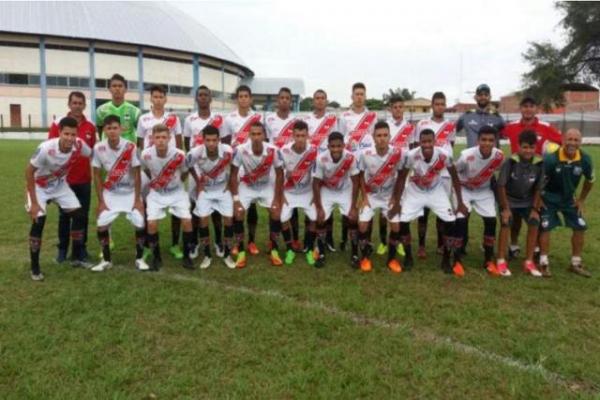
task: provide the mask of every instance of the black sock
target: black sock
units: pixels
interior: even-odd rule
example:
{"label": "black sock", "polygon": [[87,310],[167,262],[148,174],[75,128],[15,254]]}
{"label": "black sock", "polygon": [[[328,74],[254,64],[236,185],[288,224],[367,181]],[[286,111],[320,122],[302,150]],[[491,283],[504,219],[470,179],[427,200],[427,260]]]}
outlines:
{"label": "black sock", "polygon": [[387,241],[387,220],[381,215],[380,214],[379,221],[379,228],[380,242],[385,244]]}
{"label": "black sock", "polygon": [[238,247],[238,251],[241,252],[244,250],[244,226],[243,221],[241,221],[235,220],[233,226],[235,237],[236,242]]}
{"label": "black sock", "polygon": [[220,248],[222,245],[222,240],[223,226],[221,214],[217,213],[219,212],[214,211],[211,215],[211,218],[213,223],[214,233],[215,242]]}
{"label": "black sock", "polygon": [[171,224],[172,242],[172,246],[177,246],[179,243],[181,227],[181,220],[177,217],[175,215],[171,215]]}
{"label": "black sock", "polygon": [[84,256],[84,233],[86,228],[85,224],[86,220],[82,210],[78,209],[70,213],[72,220],[72,222],[70,235],[72,244],[72,252],[74,260],[83,260]]}
{"label": "black sock", "polygon": [[351,245],[352,256],[358,256],[358,229],[356,224],[357,223],[348,221],[347,227]]}
{"label": "black sock", "polygon": [[397,232],[391,231],[389,236],[388,245],[388,262],[394,259],[395,259],[397,251],[397,247],[400,241],[400,232]]}
{"label": "black sock", "polygon": [[342,218],[342,242],[347,242],[349,233],[348,220],[348,218],[344,216]]}
{"label": "black sock", "polygon": [[418,241],[419,247],[425,247],[426,236],[427,230],[427,225],[429,213],[429,208],[424,208],[423,215],[418,218]]}
{"label": "black sock", "polygon": [[496,230],[496,218],[490,217],[491,218],[483,218],[484,226],[484,234],[483,241],[485,262],[492,261],[494,256],[494,250]]}
{"label": "black sock", "polygon": [[199,233],[200,243],[203,247],[204,252],[205,256],[210,258],[211,256],[210,243],[209,232],[209,228],[207,227],[199,227]]}
{"label": "black sock", "polygon": [[309,230],[310,220],[306,216],[305,214],[304,223],[304,240],[303,245],[304,243],[304,248],[309,248],[314,246],[314,231],[312,234],[313,238],[313,242],[312,246],[309,242],[309,237],[310,233]]}
{"label": "black sock", "polygon": [[444,246],[445,225],[444,221],[437,217],[436,218],[437,241],[437,247],[440,248]]}
{"label": "black sock", "polygon": [[283,230],[281,231],[286,247],[287,250],[293,250],[292,241],[293,234],[292,231],[289,226],[281,229]]}
{"label": "black sock", "polygon": [[147,237],[147,241],[148,245],[152,252],[155,260],[161,260],[160,247],[159,240],[159,236],[158,232],[153,234],[148,234]]}
{"label": "black sock", "polygon": [[233,225],[225,225],[224,228],[224,257],[228,257],[230,255],[230,251],[232,246],[234,232]]}
{"label": "black sock", "polygon": [[[146,241],[146,232],[144,228],[140,229],[136,229],[135,231],[136,247],[136,259],[139,259],[143,257],[144,245]],[[104,253],[104,245],[103,247],[103,255]],[[107,246],[109,250],[110,250],[109,246]],[[100,236],[100,231],[99,234]]]}
{"label": "black sock", "polygon": [[333,215],[332,215],[326,220],[325,224],[326,236],[326,242],[332,244],[333,242]]}
{"label": "black sock", "polygon": [[370,245],[368,237],[368,232],[364,232],[358,231],[358,240],[361,254],[363,258],[368,258],[370,255]]}
{"label": "black sock", "polygon": [[307,229],[305,233],[305,248],[309,251],[313,251],[314,247],[315,237],[315,233],[314,231],[309,229],[307,225]]}
{"label": "black sock", "polygon": [[42,271],[40,271],[39,257],[41,248],[42,240],[42,234],[46,219],[46,216],[42,216],[37,218],[35,222],[31,226],[29,238],[30,252],[31,270],[33,274],[38,274]]}
{"label": "black sock", "polygon": [[271,246],[272,250],[278,250],[278,246],[277,242],[279,235],[281,231],[281,223],[279,220],[275,220],[270,218],[270,234]]}
{"label": "black sock", "polygon": [[405,254],[405,259],[412,260],[412,241],[410,231],[410,227],[409,223],[401,222],[400,225],[400,230],[398,233],[398,237],[400,241],[403,245],[403,247]]}
{"label": "black sock", "polygon": [[112,261],[111,257],[109,232],[108,230],[102,231],[99,230],[97,233],[98,239],[102,250],[103,260],[108,262]]}
{"label": "black sock", "polygon": [[[185,232],[184,230],[183,235],[183,251],[184,259],[189,259],[189,255],[194,246],[194,241],[193,232]],[[210,246],[206,246],[209,248],[210,250]]]}
{"label": "black sock", "polygon": [[322,224],[324,225],[319,225],[317,228],[317,236],[316,240],[319,253],[320,257],[323,257],[325,253],[325,243],[327,239],[326,237],[327,235],[326,231],[327,229],[326,224]]}
{"label": "black sock", "polygon": [[252,203],[248,209],[247,213],[248,235],[249,242],[255,243],[255,239],[256,227],[258,222],[258,218],[257,207],[255,203]]}
{"label": "black sock", "polygon": [[192,228],[194,236],[195,239],[197,240],[199,236],[199,231],[200,219],[194,214],[192,214]]}
{"label": "black sock", "polygon": [[298,240],[299,238],[299,213],[297,208],[294,208],[292,214],[291,220],[290,222],[291,226],[292,240]]}

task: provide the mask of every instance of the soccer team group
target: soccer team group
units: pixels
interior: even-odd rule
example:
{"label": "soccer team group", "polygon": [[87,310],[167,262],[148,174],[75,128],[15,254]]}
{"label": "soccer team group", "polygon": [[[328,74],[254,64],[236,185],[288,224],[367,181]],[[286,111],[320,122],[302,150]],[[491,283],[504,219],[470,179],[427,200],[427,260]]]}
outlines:
{"label": "soccer team group", "polygon": [[[410,222],[418,219],[418,259],[428,258],[425,246],[429,212],[436,214],[437,248],[443,272],[463,277],[470,214],[474,211],[483,219],[483,268],[495,276],[511,276],[508,261],[519,257],[519,231],[524,220],[527,229],[522,270],[532,276],[551,276],[549,265],[550,231],[563,223],[573,230],[570,272],[590,277],[581,260],[586,226],[582,208],[595,180],[590,156],[581,150],[581,132],[572,128],[562,134],[536,117],[536,100],[526,96],[520,101],[522,119],[506,124],[490,103],[490,89],[485,83],[476,88],[477,107],[454,121],[445,118],[446,98],[440,91],[432,94],[432,115],[414,125],[405,119],[403,98],[389,99],[389,120],[383,121],[365,107],[366,91],[364,83],[353,84],[350,109],[338,115],[327,111],[327,92],[318,89],[312,97],[313,113],[302,117],[292,115],[292,92],[282,87],[277,95],[277,110],[264,116],[252,110],[252,92],[246,85],[236,88],[236,109],[224,116],[211,111],[211,90],[201,85],[194,94],[197,108],[182,124],[176,115],[166,111],[166,89],[158,85],[150,89],[151,111],[145,114],[124,99],[128,82],[117,73],[108,81],[112,100],[97,107],[96,126],[84,117],[85,94],[73,91],[68,97],[68,116],[54,121],[47,140],[41,143],[27,165],[27,209],[32,221],[30,233],[31,279],[43,281],[39,258],[47,204],[52,201],[60,207],[58,262],[66,262],[71,244],[71,264],[98,272],[112,267],[111,223],[122,214],[135,228],[135,265],[139,271],[159,270],[162,263],[157,223],[171,214],[171,256],[181,260],[184,268],[195,269],[194,260],[202,253],[201,270],[210,267],[214,252],[230,269],[244,268],[259,251],[256,243],[257,205],[268,210],[269,230],[267,253],[273,266],[292,264],[300,253],[309,265],[324,267],[327,253],[350,249],[349,265],[366,273],[372,270],[372,252],[387,257],[386,267],[395,274],[414,266]],[[90,264],[86,246],[92,180],[97,198],[97,234],[102,250],[99,264]],[[341,216],[341,243],[337,249],[333,240],[335,208]],[[455,157],[455,135],[464,130],[468,146]],[[379,246],[371,245],[373,225],[378,210]],[[505,154],[499,147],[499,138],[509,139],[511,154]],[[212,222],[214,245],[208,230]]]}

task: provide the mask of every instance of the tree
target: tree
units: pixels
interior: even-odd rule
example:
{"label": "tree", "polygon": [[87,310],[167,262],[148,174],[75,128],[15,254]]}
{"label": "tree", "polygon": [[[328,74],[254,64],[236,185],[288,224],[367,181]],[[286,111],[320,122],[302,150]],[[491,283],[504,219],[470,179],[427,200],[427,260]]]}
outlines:
{"label": "tree", "polygon": [[413,100],[415,96],[416,92],[417,91],[412,91],[407,88],[397,88],[395,89],[388,89],[388,92],[383,94],[382,96],[385,103],[386,103],[393,97],[400,97],[404,99],[405,100]]}
{"label": "tree", "polygon": [[303,99],[302,99],[299,105],[300,112],[301,111],[311,111],[312,109],[312,101],[313,103],[312,97],[307,97]]}
{"label": "tree", "polygon": [[340,104],[336,101],[332,101],[328,103],[328,107],[332,107],[330,108],[336,109],[340,108]]}
{"label": "tree", "polygon": [[535,96],[546,110],[554,106],[564,105],[563,93],[565,84],[579,82],[591,84],[600,83],[600,3],[592,2],[556,2],[555,7],[565,14],[560,24],[565,31],[566,39],[564,47],[559,48],[548,42],[533,42],[522,57],[531,65],[532,69],[523,75],[524,91]]}
{"label": "tree", "polygon": [[367,99],[365,102],[365,106],[370,110],[376,111],[378,110],[382,110],[385,108],[385,104],[383,100],[371,98],[372,99]]}

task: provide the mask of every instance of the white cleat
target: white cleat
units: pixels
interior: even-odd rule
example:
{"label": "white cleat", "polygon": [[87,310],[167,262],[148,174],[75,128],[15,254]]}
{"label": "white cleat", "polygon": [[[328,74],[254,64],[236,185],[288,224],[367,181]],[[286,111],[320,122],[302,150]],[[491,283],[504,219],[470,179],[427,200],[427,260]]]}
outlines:
{"label": "white cleat", "polygon": [[142,271],[149,271],[150,269],[149,265],[145,262],[143,258],[138,258],[140,259],[136,259],[135,264],[137,270]]}
{"label": "white cleat", "polygon": [[215,253],[217,256],[218,257],[223,258],[224,256],[224,250],[219,246],[215,243],[214,245],[215,249]]}
{"label": "white cleat", "polygon": [[229,269],[236,269],[236,264],[234,260],[232,259],[230,255],[223,259],[223,260],[226,265]]}
{"label": "white cleat", "polygon": [[200,265],[200,269],[206,269],[210,267],[212,259],[209,257],[204,257]]}
{"label": "white cleat", "polygon": [[34,281],[38,281],[40,282],[44,280],[44,276],[42,272],[40,272],[37,274],[31,272],[31,279]]}
{"label": "white cleat", "polygon": [[101,262],[90,269],[93,272],[102,272],[108,269],[112,268],[112,263],[108,261],[102,260]]}
{"label": "white cleat", "polygon": [[500,272],[500,275],[504,277],[508,277],[512,276],[512,274],[510,270],[508,269],[505,270]]}
{"label": "white cleat", "polygon": [[199,255],[200,246],[198,243],[194,248],[189,254],[189,257],[192,259],[196,259]]}
{"label": "white cleat", "polygon": [[75,260],[70,264],[75,268],[80,268],[89,269],[93,267],[94,265],[91,263],[87,261],[83,260]]}

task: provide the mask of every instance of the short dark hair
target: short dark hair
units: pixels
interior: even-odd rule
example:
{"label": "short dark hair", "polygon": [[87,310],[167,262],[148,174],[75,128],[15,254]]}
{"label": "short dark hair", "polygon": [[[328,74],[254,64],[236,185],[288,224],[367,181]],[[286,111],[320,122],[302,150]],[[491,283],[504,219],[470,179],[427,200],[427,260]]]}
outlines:
{"label": "short dark hair", "polygon": [[388,103],[389,103],[390,106],[396,103],[401,102],[403,103],[404,102],[404,98],[401,96],[394,96],[390,98]]}
{"label": "short dark hair", "polygon": [[249,86],[245,85],[241,85],[237,87],[235,93],[236,97],[238,97],[241,91],[242,92],[246,92],[251,96],[252,96],[252,92]]}
{"label": "short dark hair", "polygon": [[437,99],[442,99],[445,101],[446,101],[446,97],[444,93],[440,91],[436,92],[432,95],[431,103],[432,101],[432,103]]}
{"label": "short dark hair", "polygon": [[325,90],[321,89],[317,89],[314,93],[313,96],[313,98],[316,94],[321,93],[325,95],[326,98],[327,96],[327,92],[326,94]]}
{"label": "short dark hair", "polygon": [[389,130],[389,125],[386,121],[382,120],[378,120],[374,126],[374,131],[378,129],[382,129],[384,128]]}
{"label": "short dark hair", "polygon": [[292,94],[291,90],[287,87],[281,87],[278,92],[278,96],[282,94],[280,93],[288,93],[291,97],[292,95]]}
{"label": "short dark hair", "polygon": [[77,97],[83,99],[83,100],[85,104],[86,100],[85,94],[80,91],[71,91],[68,97],[68,103],[70,103],[73,97]]}
{"label": "short dark hair", "polygon": [[352,85],[352,92],[353,92],[357,89],[361,89],[366,90],[366,86],[361,82],[357,82]]}
{"label": "short dark hair", "polygon": [[519,105],[522,106],[526,104],[538,105],[536,100],[533,96],[529,95],[524,95],[520,101]]}
{"label": "short dark hair", "polygon": [[260,127],[262,130],[264,134],[265,130],[263,123],[259,121],[254,121],[250,126],[250,128],[256,127]]}
{"label": "short dark hair", "polygon": [[58,126],[61,131],[66,127],[75,128],[75,130],[78,126],[77,120],[75,118],[69,117],[63,117],[59,122]]}
{"label": "short dark hair", "polygon": [[493,134],[496,138],[498,134],[498,130],[494,127],[489,125],[483,125],[478,131],[478,137],[481,137],[481,135],[486,134]]}
{"label": "short dark hair", "polygon": [[337,131],[334,131],[330,133],[328,137],[328,143],[330,143],[336,140],[344,141],[344,137],[343,134]]}
{"label": "short dark hair", "polygon": [[127,89],[128,85],[126,79],[121,75],[117,73],[114,73],[109,80],[108,84],[109,88],[113,80],[114,81],[121,81]]}
{"label": "short dark hair", "polygon": [[196,97],[197,97],[200,91],[200,90],[204,90],[208,91],[209,95],[212,95],[211,90],[205,85],[201,85],[197,88],[196,93]]}
{"label": "short dark hair", "polygon": [[520,133],[518,137],[519,145],[526,144],[532,145],[532,146],[536,145],[537,141],[537,135],[534,131],[530,130],[525,130]]}
{"label": "short dark hair", "polygon": [[209,124],[202,129],[202,133],[203,137],[215,135],[218,136],[220,135],[219,129]]}
{"label": "short dark hair", "polygon": [[294,123],[293,128],[293,130],[307,130],[308,132],[308,126],[306,122],[302,120],[298,120]]}
{"label": "short dark hair", "polygon": [[430,135],[435,136],[435,132],[431,129],[427,128],[420,131],[419,138],[420,139],[425,135]]}
{"label": "short dark hair", "polygon": [[121,125],[120,117],[116,115],[112,114],[110,115],[108,115],[104,120],[102,125],[105,126],[114,123]]}
{"label": "short dark hair", "polygon": [[164,95],[168,94],[167,93],[166,87],[163,85],[153,85],[152,87],[151,85],[150,92],[151,94],[156,91],[157,91],[163,94]]}

